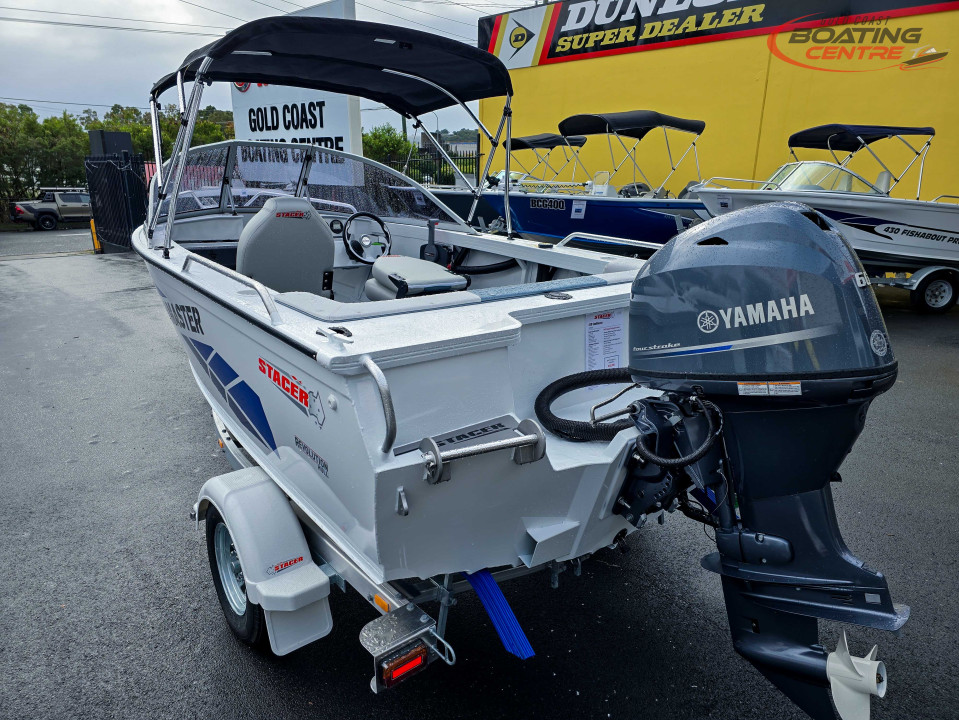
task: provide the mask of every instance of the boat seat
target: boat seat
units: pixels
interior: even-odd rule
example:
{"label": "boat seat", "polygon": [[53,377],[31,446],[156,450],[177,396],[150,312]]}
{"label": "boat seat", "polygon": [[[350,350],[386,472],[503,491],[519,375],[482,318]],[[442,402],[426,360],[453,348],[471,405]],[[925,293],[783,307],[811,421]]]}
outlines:
{"label": "boat seat", "polygon": [[320,216],[308,199],[291,196],[270,198],[244,228],[238,239],[236,267],[237,272],[260,282],[278,292],[306,292],[331,298],[332,276],[336,241],[330,227]]}
{"label": "boat seat", "polygon": [[365,283],[365,293],[370,300],[383,300],[464,290],[469,286],[470,282],[468,277],[452,273],[436,263],[421,259],[396,255],[388,255],[377,258],[372,267],[372,277]]}
{"label": "boat seat", "polygon": [[892,185],[893,177],[891,172],[884,170],[879,173],[875,185],[878,190],[884,194],[888,194]]}

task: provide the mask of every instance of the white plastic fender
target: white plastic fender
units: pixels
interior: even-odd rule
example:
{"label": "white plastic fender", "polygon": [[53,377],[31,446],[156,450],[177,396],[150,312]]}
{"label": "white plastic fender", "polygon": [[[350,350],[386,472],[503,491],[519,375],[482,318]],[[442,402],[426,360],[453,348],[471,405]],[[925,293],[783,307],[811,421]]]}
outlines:
{"label": "white plastic fender", "polygon": [[212,478],[201,487],[196,508],[197,523],[204,518],[211,503],[220,514],[230,532],[243,570],[248,601],[263,608],[272,650],[276,655],[284,655],[326,635],[332,630],[332,618],[329,607],[329,578],[313,561],[299,521],[282,491],[260,467],[250,467]]}
{"label": "white plastic fender", "polygon": [[884,697],[887,686],[887,677],[884,663],[877,660],[878,646],[874,646],[865,658],[850,656],[845,630],[843,634],[835,652],[828,654],[826,668],[834,703],[842,720],[870,720],[870,696]]}

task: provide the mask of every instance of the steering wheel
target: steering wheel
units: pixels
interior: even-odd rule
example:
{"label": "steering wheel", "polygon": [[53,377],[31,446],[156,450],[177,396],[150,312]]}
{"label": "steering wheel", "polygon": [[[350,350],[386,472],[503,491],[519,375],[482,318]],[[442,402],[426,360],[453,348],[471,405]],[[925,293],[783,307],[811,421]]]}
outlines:
{"label": "steering wheel", "polygon": [[[374,214],[366,212],[356,212],[347,219],[343,227],[342,235],[347,253],[351,259],[364,264],[372,265],[378,257],[389,254],[391,249],[391,236],[383,220]],[[364,233],[358,238],[352,238],[351,229],[354,221],[359,218],[367,218],[376,222],[380,228],[380,233]]]}

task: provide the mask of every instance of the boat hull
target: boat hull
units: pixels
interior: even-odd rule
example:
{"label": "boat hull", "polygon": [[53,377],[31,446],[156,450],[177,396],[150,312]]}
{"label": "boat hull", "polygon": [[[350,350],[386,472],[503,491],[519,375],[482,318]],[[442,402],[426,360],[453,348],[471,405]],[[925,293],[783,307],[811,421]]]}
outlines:
{"label": "boat hull", "polygon": [[[525,237],[552,242],[560,240],[574,233],[585,233],[661,244],[698,221],[698,212],[705,211],[699,200],[667,199],[617,198],[566,194],[510,193],[510,207],[513,229]],[[484,196],[499,215],[505,215],[504,198],[502,193],[492,193]]]}
{"label": "boat hull", "polygon": [[746,207],[773,201],[795,201],[809,205],[837,223],[867,269],[873,272],[908,271],[936,265],[959,267],[959,205],[870,196],[849,193],[755,190],[737,190],[718,188],[700,188],[695,191],[712,217]]}
{"label": "boat hull", "polygon": [[[290,341],[270,324],[247,289],[225,290],[231,281],[196,265],[185,276],[181,269],[186,251],[174,246],[168,261],[146,248],[140,232],[134,240],[187,351],[193,375],[205,399],[242,446],[303,512],[377,582],[507,566],[536,566],[597,551],[633,527],[611,510],[624,476],[625,457],[636,433],[624,431],[611,444],[569,450],[567,442],[548,435],[545,458],[519,466],[508,449],[452,462],[450,480],[434,486],[424,479],[423,437],[441,441],[502,423],[508,430],[531,416],[536,395],[550,381],[583,368],[584,354],[572,352],[570,337],[583,336],[587,321],[601,308],[623,313],[628,303],[628,281],[603,298],[543,307],[547,314],[530,322],[510,320],[514,301],[503,301],[504,322],[492,321],[489,311],[450,308],[422,321],[461,329],[467,340],[456,349],[436,344],[381,361],[396,412],[397,440],[387,453],[381,449],[387,425],[377,384],[361,363],[345,356],[346,346],[318,350]],[[392,336],[407,334],[416,319],[403,316],[389,318]],[[608,390],[600,386],[573,411],[581,416]],[[370,334],[359,321],[349,324],[357,338]],[[300,324],[284,305],[284,326]],[[409,507],[407,516],[397,512],[400,491]],[[542,347],[565,347],[565,352],[544,354]],[[436,378],[442,378],[442,387],[429,388]]]}

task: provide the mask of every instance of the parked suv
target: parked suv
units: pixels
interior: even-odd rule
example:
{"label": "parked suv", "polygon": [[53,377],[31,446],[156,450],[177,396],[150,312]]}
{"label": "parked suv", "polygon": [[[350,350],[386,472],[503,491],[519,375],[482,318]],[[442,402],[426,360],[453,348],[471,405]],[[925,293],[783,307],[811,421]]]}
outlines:
{"label": "parked suv", "polygon": [[59,222],[73,222],[91,219],[91,206],[89,193],[83,188],[41,188],[38,198],[32,201],[15,201],[10,203],[10,220],[16,223],[28,223],[38,230],[54,230]]}

